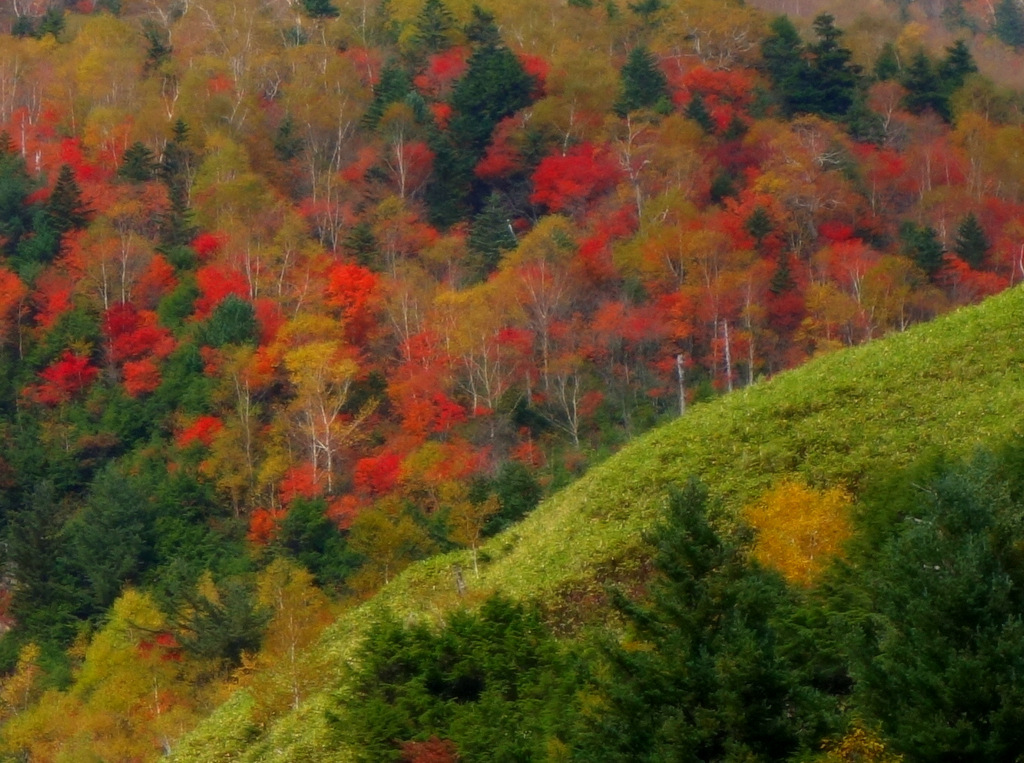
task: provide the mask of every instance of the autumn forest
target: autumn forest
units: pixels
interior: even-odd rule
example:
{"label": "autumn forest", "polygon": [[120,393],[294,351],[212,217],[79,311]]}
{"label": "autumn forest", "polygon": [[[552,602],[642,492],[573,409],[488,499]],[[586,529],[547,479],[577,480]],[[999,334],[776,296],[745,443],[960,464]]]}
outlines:
{"label": "autumn forest", "polygon": [[[241,685],[263,698],[253,728],[302,703],[324,665],[300,658],[338,614],[369,600],[413,563],[463,549],[458,592],[490,558],[483,545],[641,434],[817,358],[900,332],[1024,281],[1024,99],[1014,78],[1024,46],[1024,10],[1016,1],[882,1],[860,16],[820,3],[798,9],[726,0],[531,0],[477,5],[461,0],[14,0],[0,8],[0,579],[0,754],[3,760],[150,760],[166,754]],[[870,710],[891,687],[879,681],[850,722],[850,655],[831,643],[800,669],[793,658],[827,620],[883,574],[866,561],[815,610],[793,596],[816,580],[821,562],[783,561],[788,541],[771,551],[772,531],[812,504],[835,532],[820,541],[830,554],[854,532],[840,521],[859,485],[782,481],[747,509],[744,529],[727,529],[700,481],[675,485],[627,590],[593,602],[649,650],[590,643],[598,662],[565,647],[549,606],[498,597],[452,616],[443,631],[389,620],[378,623],[349,681],[361,703],[323,713],[329,738],[371,760],[593,760],[596,749],[634,761],[685,748],[698,759],[772,759],[828,749],[835,760],[894,760],[925,743]],[[673,677],[670,650],[689,650],[701,632],[714,640],[704,678],[673,676],[688,702],[712,712],[651,729],[643,676]],[[958,522],[956,496],[994,489],[980,469],[1016,488],[1013,449],[991,456],[995,466],[932,464],[941,521]],[[502,711],[539,723],[530,744],[495,740],[483,685],[508,685]],[[1016,552],[1000,545],[1010,509],[992,504],[993,558],[1016,570]],[[683,645],[671,597],[696,603]],[[388,650],[403,657],[410,683],[391,690]],[[428,695],[445,698],[443,712],[412,687],[423,656]],[[1002,755],[994,735],[968,749],[994,760]],[[454,661],[468,672],[438,679],[429,666]],[[763,695],[744,699],[739,685],[756,673]],[[724,607],[736,617],[719,632],[710,613]],[[870,547],[893,558],[901,536]],[[928,741],[938,759],[956,736]],[[766,666],[776,639],[792,651]],[[749,672],[720,677],[729,659]],[[608,713],[586,711],[588,691]]]}

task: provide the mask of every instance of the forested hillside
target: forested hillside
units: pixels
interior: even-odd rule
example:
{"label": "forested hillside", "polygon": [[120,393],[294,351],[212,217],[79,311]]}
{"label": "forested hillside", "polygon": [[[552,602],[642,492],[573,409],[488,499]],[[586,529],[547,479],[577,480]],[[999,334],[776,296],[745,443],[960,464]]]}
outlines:
{"label": "forested hillside", "polygon": [[[919,2],[875,9],[871,19],[785,18],[735,2],[544,0],[476,6],[460,0],[96,0],[14,0],[0,9],[0,584],[0,742],[9,755],[36,760],[139,760],[163,755],[224,699],[262,698],[236,731],[256,736],[275,716],[325,688],[324,666],[310,649],[326,625],[422,559],[465,548],[458,572],[438,558],[445,592],[481,590],[497,547],[483,545],[640,433],[677,417],[692,421],[721,393],[761,387],[778,372],[991,296],[1024,278],[1024,133],[1021,96],[991,74],[1018,61],[1014,2],[941,14]],[[522,570],[551,566],[553,579],[494,583],[506,593],[535,595],[566,579],[582,585],[580,610],[608,605],[591,587],[602,563],[625,559],[616,580],[647,577],[638,525],[624,524],[607,557],[567,543],[520,559]],[[805,463],[807,446],[780,440],[745,465],[761,488]],[[873,466],[806,473],[813,488],[852,490]],[[715,496],[729,494],[729,477],[690,468],[656,480],[657,494],[697,472]],[[797,383],[781,406],[797,415],[804,392]],[[875,416],[899,413],[888,389]],[[925,422],[908,438],[932,442]],[[904,466],[911,446],[890,455]]]}

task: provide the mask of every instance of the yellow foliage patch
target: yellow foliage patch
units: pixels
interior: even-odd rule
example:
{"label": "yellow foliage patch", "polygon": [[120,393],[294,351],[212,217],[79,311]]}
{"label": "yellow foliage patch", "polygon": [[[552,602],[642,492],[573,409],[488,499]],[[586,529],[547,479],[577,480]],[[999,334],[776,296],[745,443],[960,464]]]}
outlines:
{"label": "yellow foliage patch", "polygon": [[831,557],[840,553],[842,544],[852,532],[848,509],[852,502],[850,495],[840,488],[817,490],[792,479],[786,479],[771,488],[744,510],[745,518],[758,533],[754,548],[754,557],[763,564],[778,570],[788,582],[800,585],[809,585]]}

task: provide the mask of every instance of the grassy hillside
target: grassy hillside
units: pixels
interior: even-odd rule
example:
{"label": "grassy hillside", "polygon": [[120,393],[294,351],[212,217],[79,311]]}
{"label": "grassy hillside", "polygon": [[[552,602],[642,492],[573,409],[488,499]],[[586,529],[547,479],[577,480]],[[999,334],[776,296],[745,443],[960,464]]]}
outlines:
{"label": "grassy hillside", "polygon": [[387,609],[406,617],[437,617],[458,603],[452,568],[461,565],[471,599],[496,589],[516,597],[539,596],[570,620],[575,614],[573,603],[600,589],[600,580],[627,575],[638,562],[642,531],[652,522],[669,486],[697,474],[729,508],[737,509],[783,475],[797,474],[814,486],[841,485],[856,491],[866,478],[906,464],[932,448],[966,454],[982,442],[1020,432],[1024,397],[1024,345],[1019,338],[1024,319],[1024,291],[1018,288],[929,324],[862,347],[830,355],[767,382],[692,409],[685,417],[639,440],[542,505],[522,523],[490,541],[483,549],[480,576],[474,576],[468,554],[438,557],[412,567],[368,603],[343,615],[328,631],[314,659],[323,665],[324,689],[293,712],[273,719],[260,709],[259,697],[240,691],[177,747],[175,761],[298,761],[339,760],[328,741],[324,713],[329,694],[344,686],[344,662],[373,613]]}

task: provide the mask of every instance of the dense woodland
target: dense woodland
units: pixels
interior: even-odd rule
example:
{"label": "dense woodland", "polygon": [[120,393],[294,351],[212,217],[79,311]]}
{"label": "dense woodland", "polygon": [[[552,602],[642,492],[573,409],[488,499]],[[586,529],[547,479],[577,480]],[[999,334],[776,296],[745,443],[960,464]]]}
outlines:
{"label": "dense woodland", "polygon": [[[719,394],[756,384],[812,357],[896,332],[1024,280],[1024,99],[993,73],[1024,50],[1024,13],[1018,3],[896,3],[843,29],[830,13],[794,19],[724,0],[522,2],[479,6],[448,0],[86,0],[76,3],[12,0],[0,39],[0,519],[4,567],[0,596],[3,746],[12,759],[137,760],[161,755],[240,682],[261,682],[261,666],[295,659],[340,609],[368,597],[413,562],[450,549],[477,547],[633,437]],[[880,636],[866,624],[903,605],[900,591],[867,604],[874,561],[835,575],[823,602],[796,605],[793,591],[819,572],[766,573],[786,551],[765,549],[773,522],[750,515],[760,546],[698,521],[707,503],[692,486],[660,537],[651,604],[617,603],[622,630],[638,629],[639,652],[607,643],[586,657],[562,645],[530,607],[499,598],[441,631],[381,624],[355,679],[373,712],[337,711],[347,743],[413,760],[488,759],[487,716],[511,711],[542,724],[513,756],[557,759],[620,743],[657,757],[664,745],[693,744],[694,758],[807,753],[831,738],[907,751],[956,745],[991,760],[1016,747],[1017,718],[1000,717],[940,739],[924,709],[882,706],[894,689],[869,671]],[[420,677],[415,659],[402,669],[416,697],[376,697],[392,659],[372,645],[393,642],[423,654],[471,655],[478,628],[536,651],[478,659],[525,685],[491,698],[477,672]],[[994,487],[973,464],[941,472],[930,508],[967,534],[948,542],[999,544],[1012,512],[995,502],[981,529],[957,525],[958,501]],[[661,690],[640,684],[664,647],[717,656],[697,686],[673,679],[672,720],[635,703]],[[261,689],[297,706],[306,680],[297,663]],[[423,706],[424,727],[399,716],[430,695],[473,710],[464,716]],[[761,675],[766,711],[754,724],[741,688]],[[764,515],[804,505],[794,482],[761,507]],[[923,540],[896,535],[872,540],[871,561]],[[752,610],[721,634],[713,613],[736,600]],[[683,592],[697,603],[689,615],[669,601]],[[815,497],[815,506],[850,502],[839,492]],[[123,696],[93,690],[117,675]],[[854,700],[863,724],[845,732]],[[1000,495],[1019,504],[1014,476]]]}

